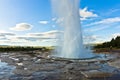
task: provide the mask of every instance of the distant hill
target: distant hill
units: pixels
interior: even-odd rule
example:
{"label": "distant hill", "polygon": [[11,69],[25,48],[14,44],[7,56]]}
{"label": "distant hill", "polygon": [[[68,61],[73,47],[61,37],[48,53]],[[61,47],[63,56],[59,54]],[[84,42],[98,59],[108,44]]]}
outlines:
{"label": "distant hill", "polygon": [[5,46],[10,46],[8,45],[0,45],[0,47]]}
{"label": "distant hill", "polygon": [[115,37],[117,38],[111,38],[113,39],[109,42],[105,42],[101,44],[94,46],[94,48],[112,48],[112,47],[116,48],[120,48],[120,36]]}

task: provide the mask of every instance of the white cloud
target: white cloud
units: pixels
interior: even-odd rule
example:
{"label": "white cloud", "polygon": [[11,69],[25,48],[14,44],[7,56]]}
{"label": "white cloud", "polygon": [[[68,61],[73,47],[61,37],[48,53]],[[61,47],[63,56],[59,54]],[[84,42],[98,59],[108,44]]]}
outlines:
{"label": "white cloud", "polygon": [[79,11],[81,18],[79,19],[83,20],[87,20],[85,19],[93,17],[98,17],[98,15],[93,13],[93,12],[87,10],[87,7],[84,8],[79,10]]}
{"label": "white cloud", "polygon": [[5,33],[0,33],[0,35],[7,36],[14,36],[16,34],[7,32]]}
{"label": "white cloud", "polygon": [[0,36],[0,40],[6,40],[6,37],[4,36]]}
{"label": "white cloud", "polygon": [[87,44],[96,44],[105,42],[110,40],[110,39],[106,37],[104,38],[103,36],[97,35],[85,35],[84,37],[83,35],[84,41],[84,43]]}
{"label": "white cloud", "polygon": [[56,21],[57,18],[52,18],[52,21]]}
{"label": "white cloud", "polygon": [[61,23],[65,20],[64,19],[62,16],[60,19],[59,17],[56,21],[56,23]]}
{"label": "white cloud", "polygon": [[44,32],[44,34],[57,34],[62,32],[63,31],[53,30],[52,31]]}
{"label": "white cloud", "polygon": [[87,35],[83,36],[83,37],[85,45],[86,44],[91,43],[97,40],[99,37],[98,35]]}
{"label": "white cloud", "polygon": [[88,28],[83,31],[87,32],[91,32],[98,31],[109,28],[110,27],[112,26],[110,25],[99,25],[96,27]]}
{"label": "white cloud", "polygon": [[0,31],[0,42],[5,42],[10,40],[8,38],[12,36],[15,36],[15,34],[11,32],[4,31]]}
{"label": "white cloud", "polygon": [[26,36],[18,36],[13,38],[10,40],[14,41],[18,40],[23,42],[27,42],[40,40],[42,39],[38,37]]}
{"label": "white cloud", "polygon": [[32,25],[27,23],[21,23],[17,24],[15,25],[17,26],[10,28],[10,30],[17,31],[21,31],[30,30],[32,27]]}
{"label": "white cloud", "polygon": [[39,33],[30,33],[25,35],[21,35],[17,36],[19,35],[13,36],[0,36],[0,43],[2,39],[2,43],[3,41],[7,42],[6,41],[9,43],[18,43],[16,42],[21,43],[28,43],[33,42],[31,43],[36,43],[36,41],[41,42],[56,42],[54,41],[58,40],[58,36],[63,33],[62,31],[54,30],[51,31]]}
{"label": "white cloud", "polygon": [[61,34],[62,32],[63,31],[53,30],[51,31],[39,33],[31,33],[23,35],[8,36],[2,36],[1,34],[0,39],[0,43],[3,45],[19,45],[22,46],[20,45],[24,46],[25,45],[30,46],[34,46],[47,45],[51,45],[56,44],[57,39],[58,41],[57,35]]}
{"label": "white cloud", "polygon": [[83,17],[79,19],[83,21],[84,20],[88,20],[84,17]]}
{"label": "white cloud", "polygon": [[40,24],[48,24],[48,21],[39,21]]}
{"label": "white cloud", "polygon": [[84,26],[89,26],[101,24],[108,24],[120,22],[120,17],[113,17],[115,18],[110,18],[104,19],[100,21],[94,22],[90,24]]}
{"label": "white cloud", "polygon": [[26,45],[31,46],[35,45],[33,46],[47,45],[54,45],[55,44],[56,46],[56,42],[58,39],[59,34],[62,34],[64,32],[56,30],[52,30],[52,31],[43,32],[39,33],[30,33],[23,35],[16,35],[13,33],[4,32],[3,34],[3,31],[1,35],[0,33],[0,41],[1,45],[18,45],[23,46]]}
{"label": "white cloud", "polygon": [[28,36],[37,37],[41,38],[42,40],[42,38],[45,39],[55,39],[60,35],[62,34],[62,31],[54,30],[50,31],[41,33],[29,33]]}
{"label": "white cloud", "polygon": [[28,40],[17,37],[19,36],[15,36],[13,37],[9,37],[8,40],[13,43],[21,43],[30,42]]}
{"label": "white cloud", "polygon": [[4,45],[1,43],[5,43],[10,42],[9,40],[5,39],[1,39],[0,42],[1,44],[0,45]]}
{"label": "white cloud", "polygon": [[112,38],[117,38],[115,37],[120,36],[120,33],[114,33],[113,35],[112,33]]}
{"label": "white cloud", "polygon": [[[85,32],[94,32],[94,31],[100,31],[101,30],[109,29],[111,27],[111,28],[116,28],[116,29],[119,29],[120,17],[115,17],[115,18],[107,18],[107,19],[103,19],[103,20],[97,21],[90,24],[87,24],[87,25],[83,25],[86,26],[87,28],[84,29]],[[89,26],[89,27],[88,27]]]}
{"label": "white cloud", "polygon": [[8,31],[2,30],[0,30],[0,33],[6,33]]}
{"label": "white cloud", "polygon": [[[99,16],[91,11],[88,11],[87,7],[84,8],[79,10],[80,18],[82,20],[87,20],[89,18],[97,17]],[[60,23],[63,22],[64,18],[65,17],[60,17],[62,18],[52,18],[52,21],[56,21],[56,23]]]}

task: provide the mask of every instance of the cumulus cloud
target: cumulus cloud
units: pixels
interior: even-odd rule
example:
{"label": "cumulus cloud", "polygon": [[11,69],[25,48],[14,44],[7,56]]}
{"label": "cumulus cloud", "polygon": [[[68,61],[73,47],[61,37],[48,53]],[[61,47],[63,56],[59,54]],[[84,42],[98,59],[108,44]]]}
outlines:
{"label": "cumulus cloud", "polygon": [[79,19],[83,20],[87,20],[85,19],[93,17],[97,17],[99,16],[91,11],[89,11],[88,12],[87,7],[84,8],[79,10],[79,11],[81,18]]}
{"label": "cumulus cloud", "polygon": [[90,24],[89,24],[85,26],[89,26],[101,24],[107,24],[116,23],[120,22],[120,17],[113,17],[115,18],[110,18],[104,19],[100,21],[94,22]]}
{"label": "cumulus cloud", "polygon": [[17,31],[21,31],[30,30],[32,27],[32,25],[27,23],[18,23],[20,24],[15,24],[17,25],[11,28],[10,29],[10,30]]}
{"label": "cumulus cloud", "polygon": [[48,21],[39,21],[40,24],[48,24]]}

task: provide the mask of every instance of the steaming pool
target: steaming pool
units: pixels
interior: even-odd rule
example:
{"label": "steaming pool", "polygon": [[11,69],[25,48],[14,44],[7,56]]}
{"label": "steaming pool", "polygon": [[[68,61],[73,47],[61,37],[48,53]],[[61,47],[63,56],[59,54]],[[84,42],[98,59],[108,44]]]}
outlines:
{"label": "steaming pool", "polygon": [[89,61],[94,59],[95,60],[110,60],[115,58],[117,56],[114,56],[110,54],[98,53],[100,54],[92,53],[85,53],[83,54],[82,54],[78,57],[80,58],[64,58],[63,56],[59,55],[48,55],[48,58],[56,59],[60,59],[73,60],[84,60],[82,61],[86,60],[90,60]]}
{"label": "steaming pool", "polygon": [[8,65],[6,62],[1,62],[1,59],[0,61],[0,79],[4,79],[2,78],[6,77],[4,78],[9,77],[14,74],[11,72],[16,68],[13,66]]}

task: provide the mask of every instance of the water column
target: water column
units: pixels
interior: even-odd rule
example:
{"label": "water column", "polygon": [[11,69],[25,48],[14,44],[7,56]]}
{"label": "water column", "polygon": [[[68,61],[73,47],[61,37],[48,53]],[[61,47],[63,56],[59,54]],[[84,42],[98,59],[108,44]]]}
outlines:
{"label": "water column", "polygon": [[52,0],[52,3],[54,11],[56,12],[60,19],[61,18],[63,19],[62,23],[59,23],[61,27],[65,28],[64,29],[63,42],[61,46],[61,52],[59,52],[60,56],[60,57],[69,58],[79,58],[84,52],[83,44],[82,31],[80,23],[79,7],[79,2],[80,4],[79,0]]}

